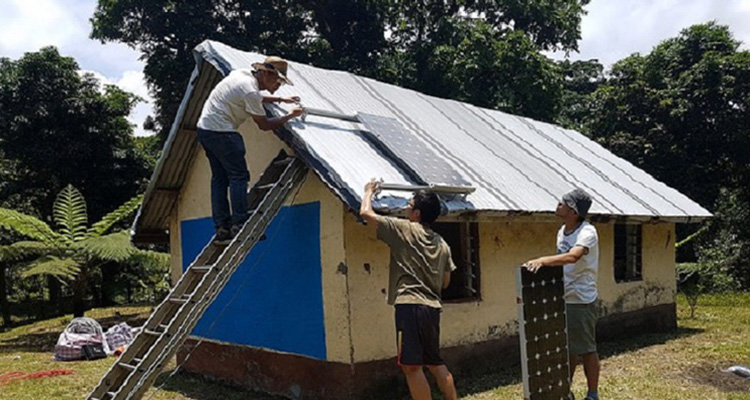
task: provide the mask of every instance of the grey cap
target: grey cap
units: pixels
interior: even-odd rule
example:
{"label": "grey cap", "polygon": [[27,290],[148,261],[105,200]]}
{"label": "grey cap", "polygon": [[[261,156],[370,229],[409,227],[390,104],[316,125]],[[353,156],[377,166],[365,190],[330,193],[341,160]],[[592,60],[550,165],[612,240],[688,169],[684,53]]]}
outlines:
{"label": "grey cap", "polygon": [[562,199],[563,203],[567,205],[575,211],[582,218],[586,217],[592,203],[592,200],[589,194],[580,188],[577,188],[563,195]]}

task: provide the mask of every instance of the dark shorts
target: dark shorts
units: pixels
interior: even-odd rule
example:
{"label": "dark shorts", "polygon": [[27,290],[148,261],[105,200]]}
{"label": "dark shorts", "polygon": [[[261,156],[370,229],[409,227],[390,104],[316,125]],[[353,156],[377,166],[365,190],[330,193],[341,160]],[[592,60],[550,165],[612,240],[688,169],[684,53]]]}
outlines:
{"label": "dark shorts", "polygon": [[441,309],[417,304],[396,304],[395,309],[395,316],[398,352],[398,365],[442,365],[445,363],[440,356],[440,317]]}
{"label": "dark shorts", "polygon": [[576,355],[597,352],[596,339],[597,309],[595,303],[588,304],[566,304],[569,354]]}

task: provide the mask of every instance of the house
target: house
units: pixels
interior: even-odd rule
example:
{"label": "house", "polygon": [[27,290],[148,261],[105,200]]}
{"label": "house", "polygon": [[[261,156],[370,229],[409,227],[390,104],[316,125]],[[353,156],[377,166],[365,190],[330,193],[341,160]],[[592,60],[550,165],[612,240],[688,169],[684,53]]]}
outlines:
{"label": "house", "polygon": [[[458,269],[446,291],[441,331],[444,354],[454,371],[515,361],[518,355],[515,273],[518,265],[531,257],[554,252],[558,221],[553,212],[561,195],[575,186],[585,189],[595,198],[590,215],[600,234],[600,335],[605,338],[639,332],[675,329],[675,224],[701,222],[712,215],[696,203],[578,133],[557,126],[449,100],[440,99],[344,72],[291,63],[289,74],[296,86],[282,88],[281,95],[301,95],[304,105],[342,115],[384,118],[398,126],[413,154],[410,163],[394,155],[400,150],[376,141],[356,118],[332,118],[310,115],[303,121],[293,121],[277,132],[262,132],[251,121],[242,126],[252,184],[281,150],[301,158],[309,168],[304,182],[268,228],[265,238],[252,251],[196,327],[177,358],[186,370],[293,398],[320,399],[349,399],[406,388],[392,382],[400,374],[395,364],[395,337],[392,309],[386,302],[389,249],[375,238],[375,230],[362,224],[357,216],[363,185],[372,177],[403,185],[420,185],[419,176],[444,167],[476,190],[472,194],[444,196],[446,212],[435,228],[450,243]],[[236,50],[218,42],[206,41],[195,48],[196,66],[134,226],[134,242],[170,241],[173,276],[176,280],[212,236],[208,163],[195,139],[196,120],[211,89],[227,72],[262,60],[265,56]],[[393,212],[404,206],[411,193],[395,191],[384,193],[375,206]],[[280,111],[275,104],[266,108],[269,115]]]}

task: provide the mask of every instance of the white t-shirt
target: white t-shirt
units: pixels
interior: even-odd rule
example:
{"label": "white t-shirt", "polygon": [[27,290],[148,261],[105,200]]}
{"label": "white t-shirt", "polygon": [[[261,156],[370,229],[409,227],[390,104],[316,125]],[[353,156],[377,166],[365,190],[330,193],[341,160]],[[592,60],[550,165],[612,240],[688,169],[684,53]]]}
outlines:
{"label": "white t-shirt", "polygon": [[598,295],[597,288],[598,264],[599,253],[598,248],[598,235],[595,227],[584,220],[573,233],[566,235],[564,225],[559,229],[557,237],[557,254],[568,253],[573,247],[580,246],[587,248],[589,253],[583,255],[575,264],[568,264],[563,266],[564,273],[565,295],[566,303],[577,304],[589,304],[595,301]]}
{"label": "white t-shirt", "polygon": [[250,69],[238,69],[232,71],[213,89],[205,103],[197,123],[198,128],[209,130],[226,132],[237,131],[239,127],[245,120],[253,115],[260,116],[265,116],[263,105],[263,95],[260,91],[257,80]]}

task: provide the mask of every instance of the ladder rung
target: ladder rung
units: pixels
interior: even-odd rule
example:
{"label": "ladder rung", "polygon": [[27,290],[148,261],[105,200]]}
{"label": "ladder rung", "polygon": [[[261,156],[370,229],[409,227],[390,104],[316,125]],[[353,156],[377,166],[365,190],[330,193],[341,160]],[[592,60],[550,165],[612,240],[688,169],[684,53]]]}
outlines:
{"label": "ladder rung", "polygon": [[166,331],[169,327],[169,325],[165,324],[161,324],[158,326],[162,331]]}
{"label": "ladder rung", "polygon": [[272,183],[266,184],[259,186],[255,187],[256,190],[266,190],[271,189],[276,186],[276,182]]}
{"label": "ladder rung", "polygon": [[131,370],[131,371],[136,369],[136,366],[127,363],[121,362],[117,364],[119,366],[126,369]]}
{"label": "ladder rung", "polygon": [[271,164],[276,165],[287,165],[291,163],[294,159],[293,157],[289,157],[275,161]]}
{"label": "ladder rung", "polygon": [[162,334],[158,332],[153,330],[148,329],[144,329],[143,332],[146,334],[153,336],[158,336]]}
{"label": "ladder rung", "polygon": [[178,304],[183,304],[187,302],[189,300],[182,298],[177,298],[171,297],[170,299],[169,297],[169,302],[170,302]]}
{"label": "ladder rung", "polygon": [[206,273],[210,271],[213,267],[214,266],[193,266],[188,269],[190,270],[197,273]]}

